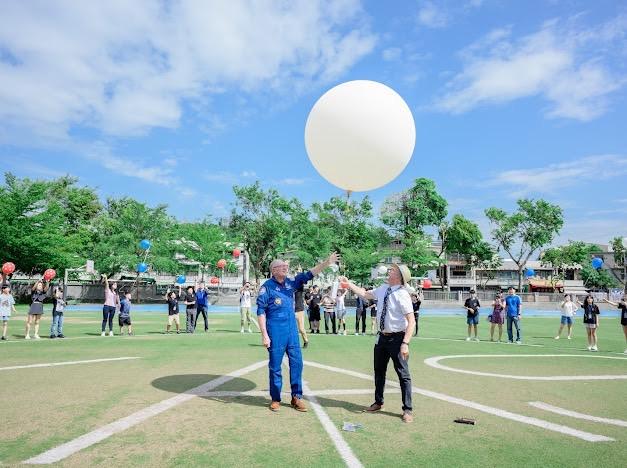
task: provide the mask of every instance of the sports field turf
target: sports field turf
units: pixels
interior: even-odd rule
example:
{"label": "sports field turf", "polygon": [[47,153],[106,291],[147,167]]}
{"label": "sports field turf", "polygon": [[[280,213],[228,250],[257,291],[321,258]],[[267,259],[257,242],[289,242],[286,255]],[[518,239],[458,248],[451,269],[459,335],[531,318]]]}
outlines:
{"label": "sports field turf", "polygon": [[[309,348],[303,350],[305,362],[304,379],[312,392],[325,391],[315,398],[337,432],[326,433],[323,416],[311,410],[302,414],[290,409],[287,394],[279,414],[268,411],[266,354],[258,333],[239,334],[239,314],[210,314],[210,334],[162,335],[167,314],[143,311],[132,314],[136,336],[101,337],[99,312],[71,311],[66,316],[64,341],[47,339],[51,315],[47,309],[38,341],[23,340],[24,308],[9,323],[10,341],[0,343],[3,435],[0,445],[0,464],[13,465],[37,457],[68,442],[84,442],[84,449],[70,448],[56,466],[347,466],[343,457],[367,467],[416,466],[625,467],[627,458],[627,359],[623,334],[617,318],[604,318],[599,329],[599,353],[588,353],[581,318],[574,327],[574,340],[553,340],[560,318],[523,318],[523,346],[464,341],[466,326],[464,317],[424,316],[420,319],[421,337],[412,341],[410,363],[414,388],[414,424],[400,422],[400,395],[390,386],[383,413],[365,414],[360,410],[374,401],[372,376],[372,336],[312,336]],[[461,373],[429,366],[424,359],[450,355],[465,356],[440,360],[435,364],[457,369],[516,376],[539,377],[563,376],[563,380],[518,379]],[[259,362],[258,367],[210,390],[203,389],[195,396],[184,393],[188,390]],[[593,421],[555,413],[531,405],[533,401],[608,420]],[[126,357],[139,358],[48,367],[10,369],[6,367]],[[341,431],[344,422],[360,423],[364,427],[356,432]],[[566,380],[573,376],[624,377],[602,380]],[[114,422],[110,438],[94,431]],[[453,420],[460,417],[476,419],[476,425],[455,424]],[[488,323],[480,322],[480,339],[488,339]],[[289,373],[284,371],[284,391],[289,391]],[[390,363],[389,382],[397,381]],[[350,315],[348,331],[353,332],[354,315]]]}

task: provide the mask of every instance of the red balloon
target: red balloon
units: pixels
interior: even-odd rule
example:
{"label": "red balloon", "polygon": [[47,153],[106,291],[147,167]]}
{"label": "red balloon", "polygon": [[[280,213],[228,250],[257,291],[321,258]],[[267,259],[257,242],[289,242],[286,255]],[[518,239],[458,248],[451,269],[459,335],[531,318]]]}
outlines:
{"label": "red balloon", "polygon": [[226,264],[226,260],[222,259],[220,259],[217,263],[217,267],[221,269],[225,268]]}
{"label": "red balloon", "polygon": [[232,253],[233,257],[237,258],[241,255],[241,251],[238,249],[234,249]]}
{"label": "red balloon", "polygon": [[430,279],[424,279],[423,282],[423,288],[428,289],[432,287],[432,283]]}
{"label": "red balloon", "polygon": [[44,275],[43,276],[46,281],[49,281],[55,278],[56,275],[56,271],[53,269],[47,269],[44,273]]}
{"label": "red balloon", "polygon": [[15,265],[11,262],[7,262],[3,264],[2,269],[3,273],[8,275],[13,273],[15,270]]}
{"label": "red balloon", "polygon": [[342,282],[341,284],[340,282],[340,287],[343,289],[349,289],[349,283],[347,282]]}
{"label": "red balloon", "polygon": [[210,279],[210,283],[213,284],[219,284],[220,281],[218,277],[211,277]]}

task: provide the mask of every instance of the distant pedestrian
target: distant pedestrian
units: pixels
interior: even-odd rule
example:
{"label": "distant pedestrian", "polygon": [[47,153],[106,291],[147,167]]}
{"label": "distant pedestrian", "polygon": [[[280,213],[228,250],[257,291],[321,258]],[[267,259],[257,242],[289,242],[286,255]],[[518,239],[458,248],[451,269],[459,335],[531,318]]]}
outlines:
{"label": "distant pedestrian", "polygon": [[165,333],[167,334],[170,333],[172,323],[174,323],[176,327],[176,333],[179,334],[180,330],[179,299],[181,295],[181,287],[179,284],[179,288],[178,294],[168,288],[165,298],[167,302],[168,306],[168,320]]}
{"label": "distant pedestrian", "polygon": [[63,295],[63,291],[61,288],[57,288],[53,294],[53,299],[52,320],[50,334],[50,339],[59,338],[64,338],[63,332],[64,310],[66,304]]}
{"label": "distant pedestrian", "polygon": [[[370,300],[366,298],[367,303],[366,304],[366,308],[370,311],[371,323],[371,335],[374,335],[376,332],[376,328],[377,306],[377,300]],[[369,286],[364,289],[367,291],[373,291],[373,286]]]}
{"label": "distant pedestrian", "polygon": [[322,299],[321,305],[324,310],[324,315],[325,333],[329,335],[329,321],[331,322],[332,328],[332,333],[335,334],[337,333],[336,325],[335,308],[335,300],[331,296],[331,288],[328,288],[325,292],[325,294]]}
{"label": "distant pedestrian", "polygon": [[130,291],[126,291],[128,292],[124,293],[120,302],[120,310],[118,316],[119,325],[120,329],[120,335],[123,335],[124,327],[125,325],[127,328],[127,336],[132,336],[133,335],[131,318],[130,314],[131,310],[131,295]]}
{"label": "distant pedestrian", "polygon": [[322,296],[319,289],[319,285],[314,285],[309,301],[310,315],[310,321],[312,328],[312,333],[320,334],[320,328],[321,314],[320,305],[322,301]]}
{"label": "distant pedestrian", "polygon": [[412,299],[412,304],[415,321],[415,329],[414,336],[418,336],[419,330],[419,318],[421,305],[424,300],[424,296],[421,289],[417,289],[419,290],[411,295]]}
{"label": "distant pedestrian", "polygon": [[304,322],[304,311],[305,307],[304,294],[304,286],[302,286],[295,290],[294,300],[295,312],[298,328],[300,334],[303,340],[303,348],[308,348],[308,337],[305,329]]}
{"label": "distant pedestrian", "polygon": [[312,284],[305,293],[304,298],[307,316],[308,321],[310,330],[310,333],[314,334],[311,317],[311,307],[310,303],[311,297],[313,294],[314,288]]}
{"label": "distant pedestrian", "polygon": [[494,341],[494,331],[496,326],[498,325],[498,342],[500,343],[502,338],[505,310],[506,305],[501,292],[498,292],[492,304],[492,312],[489,320],[491,324],[490,329],[490,341]]}
{"label": "distant pedestrian", "polygon": [[336,299],[335,310],[335,314],[337,322],[337,329],[339,334],[345,336],[347,335],[346,328],[346,324],[345,320],[346,314],[345,297],[347,292],[348,291],[340,288],[337,293]]}
{"label": "distant pedestrian", "polygon": [[4,282],[1,287],[0,300],[0,319],[2,322],[2,335],[1,340],[6,342],[7,338],[8,322],[12,314],[16,313],[15,305],[15,301],[10,291],[10,286]]}
{"label": "distant pedestrian", "polygon": [[520,323],[522,311],[522,300],[516,293],[515,287],[508,287],[508,294],[505,299],[506,307],[507,328],[508,336],[508,343],[513,343],[513,327],[516,327],[516,344],[521,344],[522,332]]}
{"label": "distant pedestrian", "polygon": [[578,299],[577,302],[583,309],[583,322],[587,332],[588,348],[589,351],[598,351],[598,343],[597,332],[600,321],[600,311],[598,307],[594,302],[594,299],[592,295],[587,295],[583,304]]}
{"label": "distant pedestrian", "polygon": [[247,329],[248,333],[252,333],[251,322],[255,323],[252,317],[251,311],[252,297],[252,292],[250,286],[250,282],[245,282],[243,286],[240,290],[240,296],[239,300],[240,310],[240,322],[241,326],[240,333],[244,333],[245,322],[247,325]]}
{"label": "distant pedestrian", "polygon": [[572,302],[570,294],[565,294],[564,299],[560,304],[561,316],[560,325],[558,333],[555,337],[556,340],[559,340],[564,327],[566,324],[568,332],[567,339],[571,340],[573,318],[579,306],[573,302]]}
{"label": "distant pedestrian", "polygon": [[[605,298],[605,302],[614,306],[621,310],[621,323],[622,327],[625,337],[627,343],[627,293],[624,293],[621,300],[617,302],[613,302],[606,299]],[[625,349],[624,354],[627,354],[627,349]]]}
{"label": "distant pedestrian", "polygon": [[477,297],[475,290],[471,289],[470,292],[470,297],[467,298],[464,304],[464,308],[466,309],[467,313],[467,336],[466,341],[470,341],[472,339],[471,336],[472,331],[474,330],[474,340],[479,341],[477,328],[478,328],[479,319],[480,303]]}
{"label": "distant pedestrian", "polygon": [[188,286],[186,290],[187,292],[184,299],[184,303],[186,306],[186,332],[192,334],[194,333],[194,326],[196,318],[196,295],[193,286]]}
{"label": "distant pedestrian", "polygon": [[109,336],[114,336],[113,327],[113,320],[116,310],[120,302],[117,290],[117,282],[109,283],[107,275],[102,275],[105,285],[105,300],[103,308],[103,318],[101,328],[101,336],[105,336],[106,327],[108,324],[109,332]]}
{"label": "distant pedestrian", "polygon": [[43,314],[43,303],[46,297],[49,286],[48,281],[44,282],[43,278],[33,285],[31,292],[32,301],[27,318],[25,332],[25,339],[31,339],[30,334],[31,325],[34,324],[34,339],[40,339],[39,332],[40,321]]}
{"label": "distant pedestrian", "polygon": [[202,314],[204,322],[204,331],[207,332],[209,331],[208,324],[208,292],[205,287],[205,282],[201,282],[197,284],[196,297],[196,315],[194,321],[194,330],[195,330],[199,316]]}
{"label": "distant pedestrian", "polygon": [[361,334],[365,336],[366,326],[366,304],[368,300],[361,297],[362,296],[356,296],[356,312],[355,331],[355,335],[360,335],[360,321],[361,323]]}

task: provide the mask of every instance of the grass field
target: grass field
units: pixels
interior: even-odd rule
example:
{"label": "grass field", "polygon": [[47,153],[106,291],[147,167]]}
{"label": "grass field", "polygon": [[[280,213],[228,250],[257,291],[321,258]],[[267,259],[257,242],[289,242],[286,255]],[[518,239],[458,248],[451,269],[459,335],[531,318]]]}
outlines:
{"label": "grass field", "polygon": [[[400,422],[400,396],[391,385],[383,412],[371,415],[360,411],[373,401],[372,336],[312,336],[310,347],[304,350],[304,380],[315,397],[336,430],[330,437],[316,412],[298,413],[285,404],[277,415],[268,410],[267,356],[258,333],[240,335],[238,314],[210,315],[210,334],[164,335],[165,313],[144,312],[133,314],[134,336],[100,337],[100,313],[74,311],[66,315],[64,340],[49,340],[50,311],[42,320],[41,341],[24,341],[24,307],[9,323],[10,341],[0,343],[3,435],[0,445],[0,464],[14,466],[89,433],[84,446],[54,464],[61,466],[347,466],[335,444],[345,445],[362,466],[513,466],[624,467],[627,456],[627,412],[627,359],[623,334],[617,318],[604,319],[599,330],[599,353],[587,352],[584,327],[577,322],[573,340],[553,340],[559,318],[523,318],[523,346],[464,341],[466,325],[462,317],[421,317],[421,338],[412,340],[410,363],[414,388],[414,424]],[[529,377],[570,376],[624,376],[605,380],[521,380],[456,372],[426,365],[425,359],[441,356],[467,356],[438,360],[439,365],[461,370]],[[532,406],[529,402],[540,402],[564,409],[614,421],[590,421]],[[239,374],[219,387],[187,393],[196,387],[257,363],[257,368]],[[118,358],[139,358],[48,367],[5,369],[13,366]],[[113,426],[114,434],[94,444],[93,431],[120,420],[129,426]],[[361,423],[363,428],[354,433],[340,430],[344,422]],[[477,425],[459,425],[452,421],[458,417],[474,418]],[[488,323],[480,322],[480,338],[488,339]],[[284,391],[289,391],[289,373],[284,371]],[[388,376],[391,383],[397,379],[390,365]],[[354,316],[349,316],[349,332],[353,331]],[[600,436],[603,441],[593,442],[584,438]],[[167,400],[169,407],[151,406]]]}

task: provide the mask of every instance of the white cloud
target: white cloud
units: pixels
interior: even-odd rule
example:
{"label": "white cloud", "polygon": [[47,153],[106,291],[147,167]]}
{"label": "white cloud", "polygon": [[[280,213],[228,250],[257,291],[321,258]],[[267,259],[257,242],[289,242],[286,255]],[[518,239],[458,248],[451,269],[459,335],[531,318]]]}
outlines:
{"label": "white cloud", "polygon": [[302,185],[306,183],[308,179],[302,178],[287,178],[277,181],[278,186],[279,185],[292,185],[290,186],[298,185]]}
{"label": "white cloud", "polygon": [[493,186],[507,186],[511,191],[509,196],[520,197],[532,193],[553,193],[565,187],[577,185],[585,181],[601,181],[613,178],[627,176],[627,156],[615,155],[594,155],[567,162],[550,164],[546,166],[526,169],[507,170],[490,178],[485,184]]}
{"label": "white cloud", "polygon": [[602,115],[609,106],[608,95],[625,85],[625,50],[627,33],[627,17],[621,16],[593,28],[580,28],[576,18],[566,22],[548,21],[539,31],[516,40],[512,38],[510,28],[496,29],[480,40],[463,50],[460,55],[465,63],[464,69],[447,84],[447,90],[436,102],[436,109],[455,114],[463,113],[483,104],[503,103],[518,99],[535,96],[541,97],[548,102],[546,116],[588,121]]}
{"label": "white cloud", "polygon": [[3,4],[0,24],[0,121],[47,138],[66,138],[72,128],[85,127],[116,136],[143,134],[157,127],[173,128],[179,126],[186,104],[202,100],[207,96],[233,90],[243,93],[283,93],[287,95],[315,84],[336,80],[374,47],[376,38],[370,31],[359,1],[302,0],[293,2],[257,1],[184,1],[178,2],[138,1],[76,2],[68,0],[56,2],[9,2]]}
{"label": "white cloud", "polygon": [[241,173],[241,177],[250,178],[257,178],[257,174],[253,171],[244,171]]}
{"label": "white cloud", "polygon": [[448,24],[449,20],[448,16],[444,10],[432,2],[429,1],[423,2],[422,6],[419,10],[418,15],[418,23],[423,26],[430,28],[443,28]]}
{"label": "white cloud", "polygon": [[400,59],[402,54],[402,50],[400,48],[396,47],[392,47],[390,48],[386,48],[382,53],[382,58],[386,61],[396,61]]}

